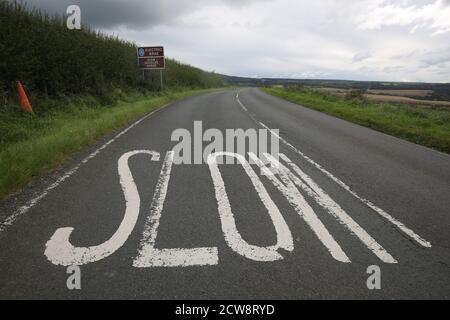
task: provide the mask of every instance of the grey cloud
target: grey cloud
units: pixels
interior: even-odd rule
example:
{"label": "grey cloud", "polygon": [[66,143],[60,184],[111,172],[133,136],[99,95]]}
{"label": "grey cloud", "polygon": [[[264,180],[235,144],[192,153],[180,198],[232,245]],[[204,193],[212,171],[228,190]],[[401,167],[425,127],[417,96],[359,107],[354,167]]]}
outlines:
{"label": "grey cloud", "polygon": [[371,57],[371,54],[367,52],[360,52],[356,54],[355,54],[353,58],[353,62],[360,62],[366,60]]}
{"label": "grey cloud", "polygon": [[60,15],[64,15],[66,10],[69,5],[78,5],[81,9],[83,23],[100,28],[110,28],[121,26],[132,29],[136,29],[164,24],[170,24],[176,21],[181,16],[206,6],[222,4],[234,7],[240,7],[249,5],[258,0],[197,0],[193,1],[189,0],[21,0],[31,8],[37,8],[52,15],[56,14]]}
{"label": "grey cloud", "polygon": [[402,66],[397,65],[395,66],[388,66],[383,68],[383,71],[387,73],[395,73],[400,71],[405,68]]}
{"label": "grey cloud", "polygon": [[424,57],[421,60],[422,64],[428,66],[432,66],[439,65],[441,64],[450,62],[450,47],[443,50],[438,50],[424,53]]}
{"label": "grey cloud", "polygon": [[[77,3],[81,8],[83,22],[103,31],[143,45],[164,44],[168,56],[202,68],[228,74],[267,77],[283,75],[287,77],[319,77],[364,80],[428,81],[432,82],[447,81],[450,70],[449,42],[450,32],[431,36],[429,30],[424,27],[413,33],[408,32],[408,28],[396,25],[375,29],[360,29],[361,18],[378,14],[375,8],[388,4],[399,6],[397,0],[324,0],[308,1],[286,0],[27,0],[30,6],[36,6],[51,14],[55,13],[64,14],[68,5]],[[427,14],[441,31],[448,23],[446,18],[450,11],[438,10],[433,6]],[[444,4],[443,0],[402,0],[403,4],[417,8],[438,2]]]}
{"label": "grey cloud", "polygon": [[395,60],[402,60],[411,58],[421,53],[420,52],[420,51],[416,49],[415,49],[408,52],[397,55],[392,56],[391,58]]}
{"label": "grey cloud", "polygon": [[180,15],[188,11],[191,7],[187,2],[174,0],[155,1],[141,0],[94,0],[25,0],[29,7],[34,7],[42,10],[50,14],[64,15],[67,7],[70,5],[76,5],[80,6],[82,15],[82,22],[95,27],[110,28],[118,26],[123,26],[135,29],[137,28],[157,25],[163,23],[169,23],[175,19]]}

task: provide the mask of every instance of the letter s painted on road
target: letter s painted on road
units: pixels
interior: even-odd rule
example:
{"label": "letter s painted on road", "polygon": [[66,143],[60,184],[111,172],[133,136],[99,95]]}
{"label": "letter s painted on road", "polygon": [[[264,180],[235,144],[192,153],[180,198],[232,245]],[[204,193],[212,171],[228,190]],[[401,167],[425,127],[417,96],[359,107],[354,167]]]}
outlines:
{"label": "letter s painted on road", "polygon": [[123,220],[117,230],[110,239],[100,245],[89,247],[76,247],[71,244],[69,240],[70,236],[74,229],[71,227],[61,228],[57,230],[46,244],[45,256],[54,264],[66,266],[75,265],[83,265],[92,262],[98,261],[110,255],[123,246],[134,228],[139,214],[140,206],[140,197],[138,191],[128,164],[129,159],[134,156],[140,154],[151,155],[151,161],[159,161],[160,155],[158,152],[145,150],[137,150],[125,154],[118,160],[118,170],[120,178],[120,182],[126,201],[126,209]]}

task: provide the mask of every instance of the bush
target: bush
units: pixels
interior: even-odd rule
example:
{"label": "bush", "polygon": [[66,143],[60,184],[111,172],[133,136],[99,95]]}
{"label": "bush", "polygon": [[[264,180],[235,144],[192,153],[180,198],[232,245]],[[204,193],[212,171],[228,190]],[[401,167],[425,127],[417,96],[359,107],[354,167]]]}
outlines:
{"label": "bush", "polygon": [[[37,10],[27,8],[26,5],[0,0],[0,100],[15,98],[15,81],[20,80],[26,88],[28,94],[32,96],[34,102],[44,100],[76,95],[94,95],[103,103],[112,103],[116,89],[124,90],[156,91],[160,88],[159,71],[147,72],[146,80],[142,80],[142,71],[138,69],[136,58],[136,44],[106,35],[85,26],[80,30],[69,30],[63,17],[50,17]],[[222,81],[217,75],[167,59],[164,74],[165,84],[167,88],[181,86],[195,88],[204,88],[222,86]]]}

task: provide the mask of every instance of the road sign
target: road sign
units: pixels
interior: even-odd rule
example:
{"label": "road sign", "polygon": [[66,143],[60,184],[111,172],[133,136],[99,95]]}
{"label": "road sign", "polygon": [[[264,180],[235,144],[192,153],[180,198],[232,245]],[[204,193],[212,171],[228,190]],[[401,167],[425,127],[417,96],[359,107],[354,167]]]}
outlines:
{"label": "road sign", "polygon": [[164,47],[160,46],[154,46],[152,47],[141,47],[137,48],[137,52],[138,64],[139,68],[143,70],[143,78],[145,81],[145,70],[160,70],[161,91],[163,88],[163,69],[165,69]]}
{"label": "road sign", "polygon": [[143,57],[145,58],[140,58],[138,59],[139,67],[142,69],[164,69],[165,67],[165,61],[164,57]]}
{"label": "road sign", "polygon": [[163,57],[164,55],[164,47],[160,46],[157,46],[153,47],[139,47],[138,50],[138,56],[139,58],[148,57]]}
{"label": "road sign", "polygon": [[141,47],[137,48],[138,65],[142,69],[165,69],[164,47],[160,46],[155,46],[153,47]]}

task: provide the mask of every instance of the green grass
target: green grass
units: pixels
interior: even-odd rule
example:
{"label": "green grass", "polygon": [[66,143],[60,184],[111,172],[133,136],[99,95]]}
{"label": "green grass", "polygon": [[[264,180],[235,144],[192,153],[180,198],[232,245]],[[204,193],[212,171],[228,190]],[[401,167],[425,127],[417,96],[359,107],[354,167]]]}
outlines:
{"label": "green grass", "polygon": [[265,92],[284,99],[321,112],[340,118],[419,144],[444,152],[450,153],[450,112],[446,110],[439,110],[425,109],[404,105],[397,105],[371,102],[364,99],[348,99],[307,89],[273,88],[262,88]]}
{"label": "green grass", "polygon": [[0,109],[0,199],[23,187],[35,177],[39,176],[49,171],[66,160],[74,153],[93,143],[98,139],[108,133],[123,126],[144,114],[168,103],[207,90],[182,90],[177,92],[173,91],[150,95],[145,95],[137,93],[125,95],[117,102],[108,106],[97,104],[95,98],[89,97],[67,99],[67,105],[55,111],[55,107],[42,115],[33,115],[27,114],[18,106],[9,105]]}

